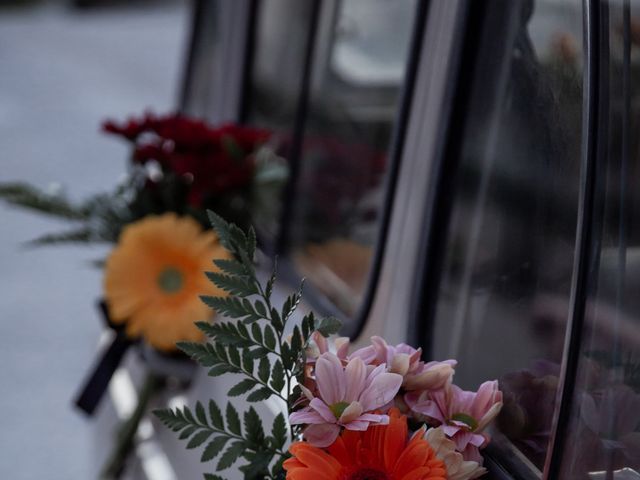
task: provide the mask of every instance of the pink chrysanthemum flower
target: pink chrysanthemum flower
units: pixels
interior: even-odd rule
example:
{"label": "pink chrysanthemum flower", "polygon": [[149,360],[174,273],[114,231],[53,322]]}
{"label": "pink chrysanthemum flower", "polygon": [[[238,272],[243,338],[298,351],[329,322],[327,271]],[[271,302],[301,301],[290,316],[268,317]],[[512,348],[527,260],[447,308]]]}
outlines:
{"label": "pink chrysanthemum flower", "polygon": [[315,394],[305,387],[301,387],[309,402],[308,406],[290,415],[289,419],[291,424],[308,424],[303,433],[306,440],[317,447],[327,447],[333,443],[343,427],[349,430],[365,431],[370,425],[387,424],[389,420],[387,415],[372,413],[389,403],[397,393],[402,383],[402,376],[386,372],[386,365],[381,365],[368,372],[365,363],[359,358],[351,359],[345,367],[337,355],[326,351],[317,359],[315,367],[315,381],[317,390]]}
{"label": "pink chrysanthemum flower", "polygon": [[471,480],[480,477],[486,473],[486,469],[481,466],[478,462],[464,460],[462,454],[456,451],[456,444],[446,436],[441,427],[429,429],[423,437],[429,444],[434,451],[437,457],[445,463],[447,474],[447,480]]}
{"label": "pink chrysanthemum flower", "polygon": [[457,450],[461,452],[466,460],[476,461],[481,464],[482,460],[478,450],[488,442],[488,437],[481,432],[498,414],[502,406],[502,393],[498,388],[498,381],[489,381],[482,384],[477,392],[464,391],[455,385],[449,385],[445,388],[437,391],[411,392],[405,396],[405,400],[410,408],[415,412],[429,417],[440,423],[445,434],[455,442]]}
{"label": "pink chrysanthemum flower", "polygon": [[319,332],[315,331],[312,335],[313,343],[307,351],[307,363],[315,363],[315,362],[319,356],[327,352],[332,352],[336,354],[339,359],[346,363],[347,356],[350,344],[350,341],[348,337],[336,337],[333,341],[333,350],[331,347],[328,339]]}
{"label": "pink chrysanthemum flower", "polygon": [[388,345],[384,339],[375,335],[371,340],[372,345],[355,351],[349,358],[361,358],[367,365],[375,365],[386,364],[389,372],[396,373],[403,376],[402,388],[407,391],[420,390],[430,390],[441,389],[450,381],[457,363],[455,360],[447,360],[442,362],[434,361],[426,363],[420,360],[422,350],[414,348],[404,343],[394,346]]}

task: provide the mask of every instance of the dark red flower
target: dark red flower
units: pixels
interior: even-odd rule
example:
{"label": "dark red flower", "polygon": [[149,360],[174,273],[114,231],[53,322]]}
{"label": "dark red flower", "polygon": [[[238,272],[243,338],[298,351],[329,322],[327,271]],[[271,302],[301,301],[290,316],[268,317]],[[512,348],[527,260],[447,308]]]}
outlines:
{"label": "dark red flower", "polygon": [[135,119],[130,119],[125,123],[120,123],[110,120],[106,120],[102,125],[102,130],[103,132],[122,136],[129,140],[134,141],[146,128],[146,124]]}
{"label": "dark red flower", "polygon": [[222,195],[228,191],[249,186],[254,174],[254,153],[270,136],[269,131],[233,124],[227,124],[214,128],[202,120],[188,117],[182,114],[171,114],[163,116],[156,116],[148,112],[143,118],[137,119],[133,118],[121,125],[109,120],[103,126],[104,131],[124,136],[135,143],[133,161],[143,164],[151,160],[158,161],[166,173],[179,175],[189,186],[189,204],[200,207],[207,198]]}
{"label": "dark red flower", "polygon": [[149,120],[149,128],[164,140],[169,140],[175,143],[176,150],[186,150],[209,147],[213,144],[217,142],[217,130],[207,125],[204,121],[190,118],[180,114],[174,114]]}
{"label": "dark red flower", "polygon": [[264,144],[269,138],[271,134],[268,130],[243,126],[235,124],[224,124],[218,129],[218,133],[223,146],[228,151],[226,152],[232,154],[236,153],[229,150],[230,142],[233,142],[240,150],[243,155],[247,155],[256,151],[260,145]]}
{"label": "dark red flower", "polygon": [[171,152],[166,150],[160,145],[150,143],[137,146],[134,148],[133,158],[135,162],[143,164],[151,160],[154,160],[158,162],[162,165],[166,165],[169,161],[171,157]]}
{"label": "dark red flower", "polygon": [[249,156],[239,160],[233,159],[222,152],[211,152],[205,155],[190,154],[178,155],[171,156],[171,170],[187,179],[191,182],[189,193],[189,203],[195,206],[200,206],[207,197],[220,195],[230,190],[243,188],[250,185],[254,172],[254,164],[253,157]]}

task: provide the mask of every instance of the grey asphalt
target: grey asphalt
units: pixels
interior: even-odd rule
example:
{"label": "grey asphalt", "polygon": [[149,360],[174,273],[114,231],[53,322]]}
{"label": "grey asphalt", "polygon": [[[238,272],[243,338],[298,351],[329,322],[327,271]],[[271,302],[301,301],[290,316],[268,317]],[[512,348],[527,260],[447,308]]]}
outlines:
{"label": "grey asphalt", "polygon": [[[149,107],[161,112],[174,107],[188,25],[188,2],[150,6],[146,9],[107,8],[79,13],[49,2],[26,9],[2,8],[0,3],[0,181],[25,180],[45,188],[57,183],[64,186],[72,199],[111,188],[124,172],[127,147],[120,141],[100,134],[97,127],[105,116],[121,118]],[[0,205],[0,478],[15,480],[82,480],[95,478],[101,446],[95,442],[95,423],[72,410],[70,401],[93,360],[100,329],[99,319],[94,306],[101,290],[101,272],[88,263],[103,256],[108,248],[73,246],[25,249],[21,243],[40,234],[65,227],[62,222]]]}

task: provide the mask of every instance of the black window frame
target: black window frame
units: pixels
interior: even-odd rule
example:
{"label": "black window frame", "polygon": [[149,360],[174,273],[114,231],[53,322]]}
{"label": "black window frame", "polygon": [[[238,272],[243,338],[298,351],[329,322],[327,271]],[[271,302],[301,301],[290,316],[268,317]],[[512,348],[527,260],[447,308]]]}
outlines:
{"label": "black window frame", "polygon": [[[378,224],[373,256],[362,301],[355,316],[349,317],[308,281],[305,286],[305,300],[323,314],[335,316],[344,323],[342,334],[355,340],[364,328],[373,305],[382,267],[387,240],[405,138],[409,120],[424,32],[430,4],[429,0],[418,0],[416,9],[405,72],[389,147],[388,167],[383,185],[384,195]],[[297,285],[302,279],[289,257],[290,227],[293,220],[293,209],[297,196],[301,194],[298,187],[302,148],[311,93],[312,70],[314,63],[323,0],[311,0],[313,4],[306,48],[307,53],[298,98],[298,103],[292,136],[292,144],[287,153],[290,175],[283,192],[279,231],[276,239],[260,238],[262,248],[268,256],[277,261],[283,280],[292,285]],[[250,102],[250,80],[255,47],[255,30],[262,0],[252,0],[255,4],[248,47],[243,91],[241,121],[246,120],[247,106]]]}
{"label": "black window frame", "polygon": [[[570,303],[558,394],[559,401],[554,414],[550,444],[541,478],[547,480],[559,478],[573,405],[586,305],[598,267],[604,210],[603,185],[606,176],[603,170],[607,153],[608,69],[608,5],[606,0],[583,0],[584,69],[583,74],[583,114],[579,200]],[[479,63],[478,48],[483,30],[490,20],[489,16],[501,12],[491,11],[487,3],[468,0],[460,71],[455,79],[457,94],[453,103],[453,111],[447,134],[442,140],[444,147],[437,164],[432,200],[423,231],[423,252],[419,261],[422,266],[421,273],[416,280],[410,319],[411,337],[419,339],[427,359],[432,351],[431,340],[434,325],[435,308],[443,266],[442,256],[453,197],[451,188],[457,165],[450,160],[460,158],[461,139],[464,135],[465,118],[474,77],[473,73]],[[485,459],[491,478],[535,480],[540,478],[522,465],[517,459],[507,458],[490,445],[485,451]]]}

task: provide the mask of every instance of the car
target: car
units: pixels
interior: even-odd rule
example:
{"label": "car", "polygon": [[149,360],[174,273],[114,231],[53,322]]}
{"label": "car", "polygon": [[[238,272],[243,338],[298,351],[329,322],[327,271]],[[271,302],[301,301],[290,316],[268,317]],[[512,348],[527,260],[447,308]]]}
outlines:
{"label": "car", "polygon": [[[639,167],[640,63],[638,36],[640,0],[242,0],[228,1],[200,0],[194,3],[193,27],[181,96],[181,109],[214,122],[234,121],[259,126],[275,132],[279,153],[289,161],[289,177],[275,216],[257,225],[260,245],[266,260],[278,257],[285,282],[277,293],[284,298],[302,276],[307,278],[306,308],[338,316],[355,345],[375,335],[420,346],[427,358],[457,358],[456,384],[474,390],[483,378],[498,378],[506,400],[485,456],[490,479],[640,479],[640,324],[638,298],[640,279]],[[205,470],[198,457],[158,424],[149,424],[145,440],[138,448],[141,478],[192,478]],[[170,406],[223,395],[225,385],[199,374],[185,397],[164,399]],[[112,388],[111,403],[116,407],[128,390],[123,379],[120,390]],[[262,412],[277,412],[278,405],[264,404]]]}

